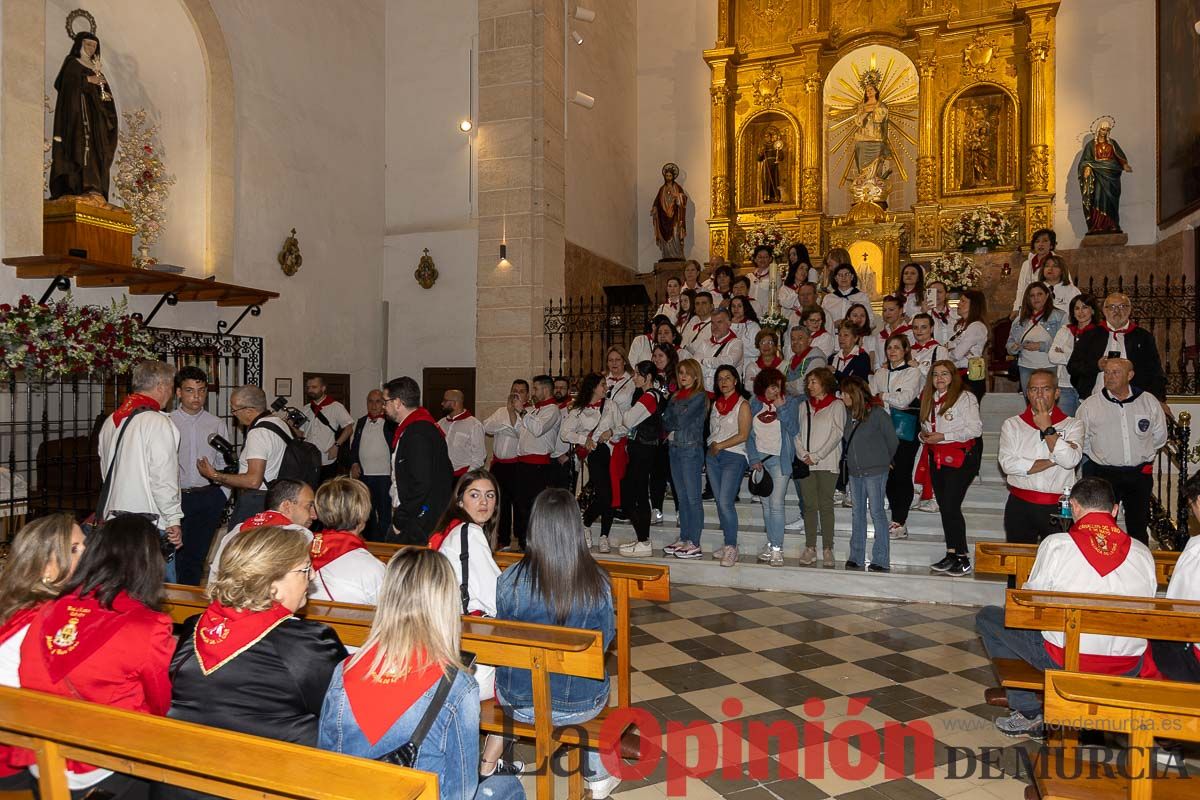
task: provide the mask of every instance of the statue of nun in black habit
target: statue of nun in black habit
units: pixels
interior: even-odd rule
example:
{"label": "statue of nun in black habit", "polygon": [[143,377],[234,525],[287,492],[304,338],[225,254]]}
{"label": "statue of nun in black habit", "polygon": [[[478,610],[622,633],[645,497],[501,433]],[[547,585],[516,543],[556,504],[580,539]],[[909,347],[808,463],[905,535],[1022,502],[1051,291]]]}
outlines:
{"label": "statue of nun in black habit", "polygon": [[71,51],[64,60],[54,84],[57,92],[54,116],[52,155],[49,183],[51,199],[76,195],[100,207],[106,205],[109,194],[110,172],[117,148],[118,118],[113,97],[100,67],[100,43],[95,34],[85,31],[75,35]]}

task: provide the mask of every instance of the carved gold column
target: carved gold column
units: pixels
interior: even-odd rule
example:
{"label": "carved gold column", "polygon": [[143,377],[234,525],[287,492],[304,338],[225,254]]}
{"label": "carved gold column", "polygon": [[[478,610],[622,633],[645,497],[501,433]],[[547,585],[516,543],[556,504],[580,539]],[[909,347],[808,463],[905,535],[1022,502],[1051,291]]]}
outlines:
{"label": "carved gold column", "polygon": [[801,178],[802,188],[802,211],[806,213],[818,213],[822,211],[821,175],[823,122],[822,117],[822,79],[820,73],[814,69],[805,79],[805,90],[806,96]]}
{"label": "carved gold column", "polygon": [[941,245],[938,218],[938,139],[937,100],[935,83],[938,67],[933,31],[927,30],[920,33],[921,45],[920,58],[917,65],[919,73],[918,100],[919,112],[917,174],[917,201],[914,205],[914,224],[913,237],[910,247],[914,256],[931,256],[941,251]]}
{"label": "carved gold column", "polygon": [[1053,169],[1053,53],[1054,19],[1048,12],[1029,14],[1029,36],[1026,48],[1029,70],[1029,147],[1026,172],[1026,238],[1037,228],[1052,227],[1053,221],[1052,207],[1054,178]]}
{"label": "carved gold column", "polygon": [[710,88],[711,106],[711,181],[710,211],[708,221],[710,259],[728,259],[732,253],[731,224],[733,202],[730,172],[730,111],[731,93],[726,84],[729,57],[732,53],[732,49],[727,48],[720,51],[707,51],[706,56],[713,71],[712,84]]}

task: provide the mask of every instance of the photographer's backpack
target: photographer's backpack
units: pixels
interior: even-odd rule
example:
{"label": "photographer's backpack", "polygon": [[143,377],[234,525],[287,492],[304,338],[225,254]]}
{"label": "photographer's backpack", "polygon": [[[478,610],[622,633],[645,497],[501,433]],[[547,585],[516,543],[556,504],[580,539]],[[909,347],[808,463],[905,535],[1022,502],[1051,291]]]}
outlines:
{"label": "photographer's backpack", "polygon": [[285,449],[277,477],[286,479],[302,481],[315,490],[319,486],[322,463],[321,452],[315,445],[287,434],[279,426],[261,421],[252,425],[249,430],[253,430],[261,428],[271,430],[285,441]]}

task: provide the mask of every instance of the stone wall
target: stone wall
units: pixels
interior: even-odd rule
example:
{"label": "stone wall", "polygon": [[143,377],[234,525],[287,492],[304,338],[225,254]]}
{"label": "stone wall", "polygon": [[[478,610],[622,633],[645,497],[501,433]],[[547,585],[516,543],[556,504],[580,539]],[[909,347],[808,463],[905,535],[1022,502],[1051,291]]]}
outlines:
{"label": "stone wall", "polygon": [[[633,270],[614,261],[597,254],[568,240],[565,247],[565,298],[590,298],[603,296],[603,286],[637,283],[642,276],[637,275]],[[552,301],[558,298],[547,298]]]}

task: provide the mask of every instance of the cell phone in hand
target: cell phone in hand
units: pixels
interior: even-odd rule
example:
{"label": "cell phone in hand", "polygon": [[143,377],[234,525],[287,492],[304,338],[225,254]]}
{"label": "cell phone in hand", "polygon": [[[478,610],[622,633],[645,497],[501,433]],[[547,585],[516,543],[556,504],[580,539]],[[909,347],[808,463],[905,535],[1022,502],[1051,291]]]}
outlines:
{"label": "cell phone in hand", "polygon": [[1107,358],[1120,358],[1121,356],[1120,351],[1111,350],[1107,352]]}
{"label": "cell phone in hand", "polygon": [[924,302],[927,308],[932,309],[936,307],[936,301],[937,293],[935,288],[929,288],[925,290]]}

